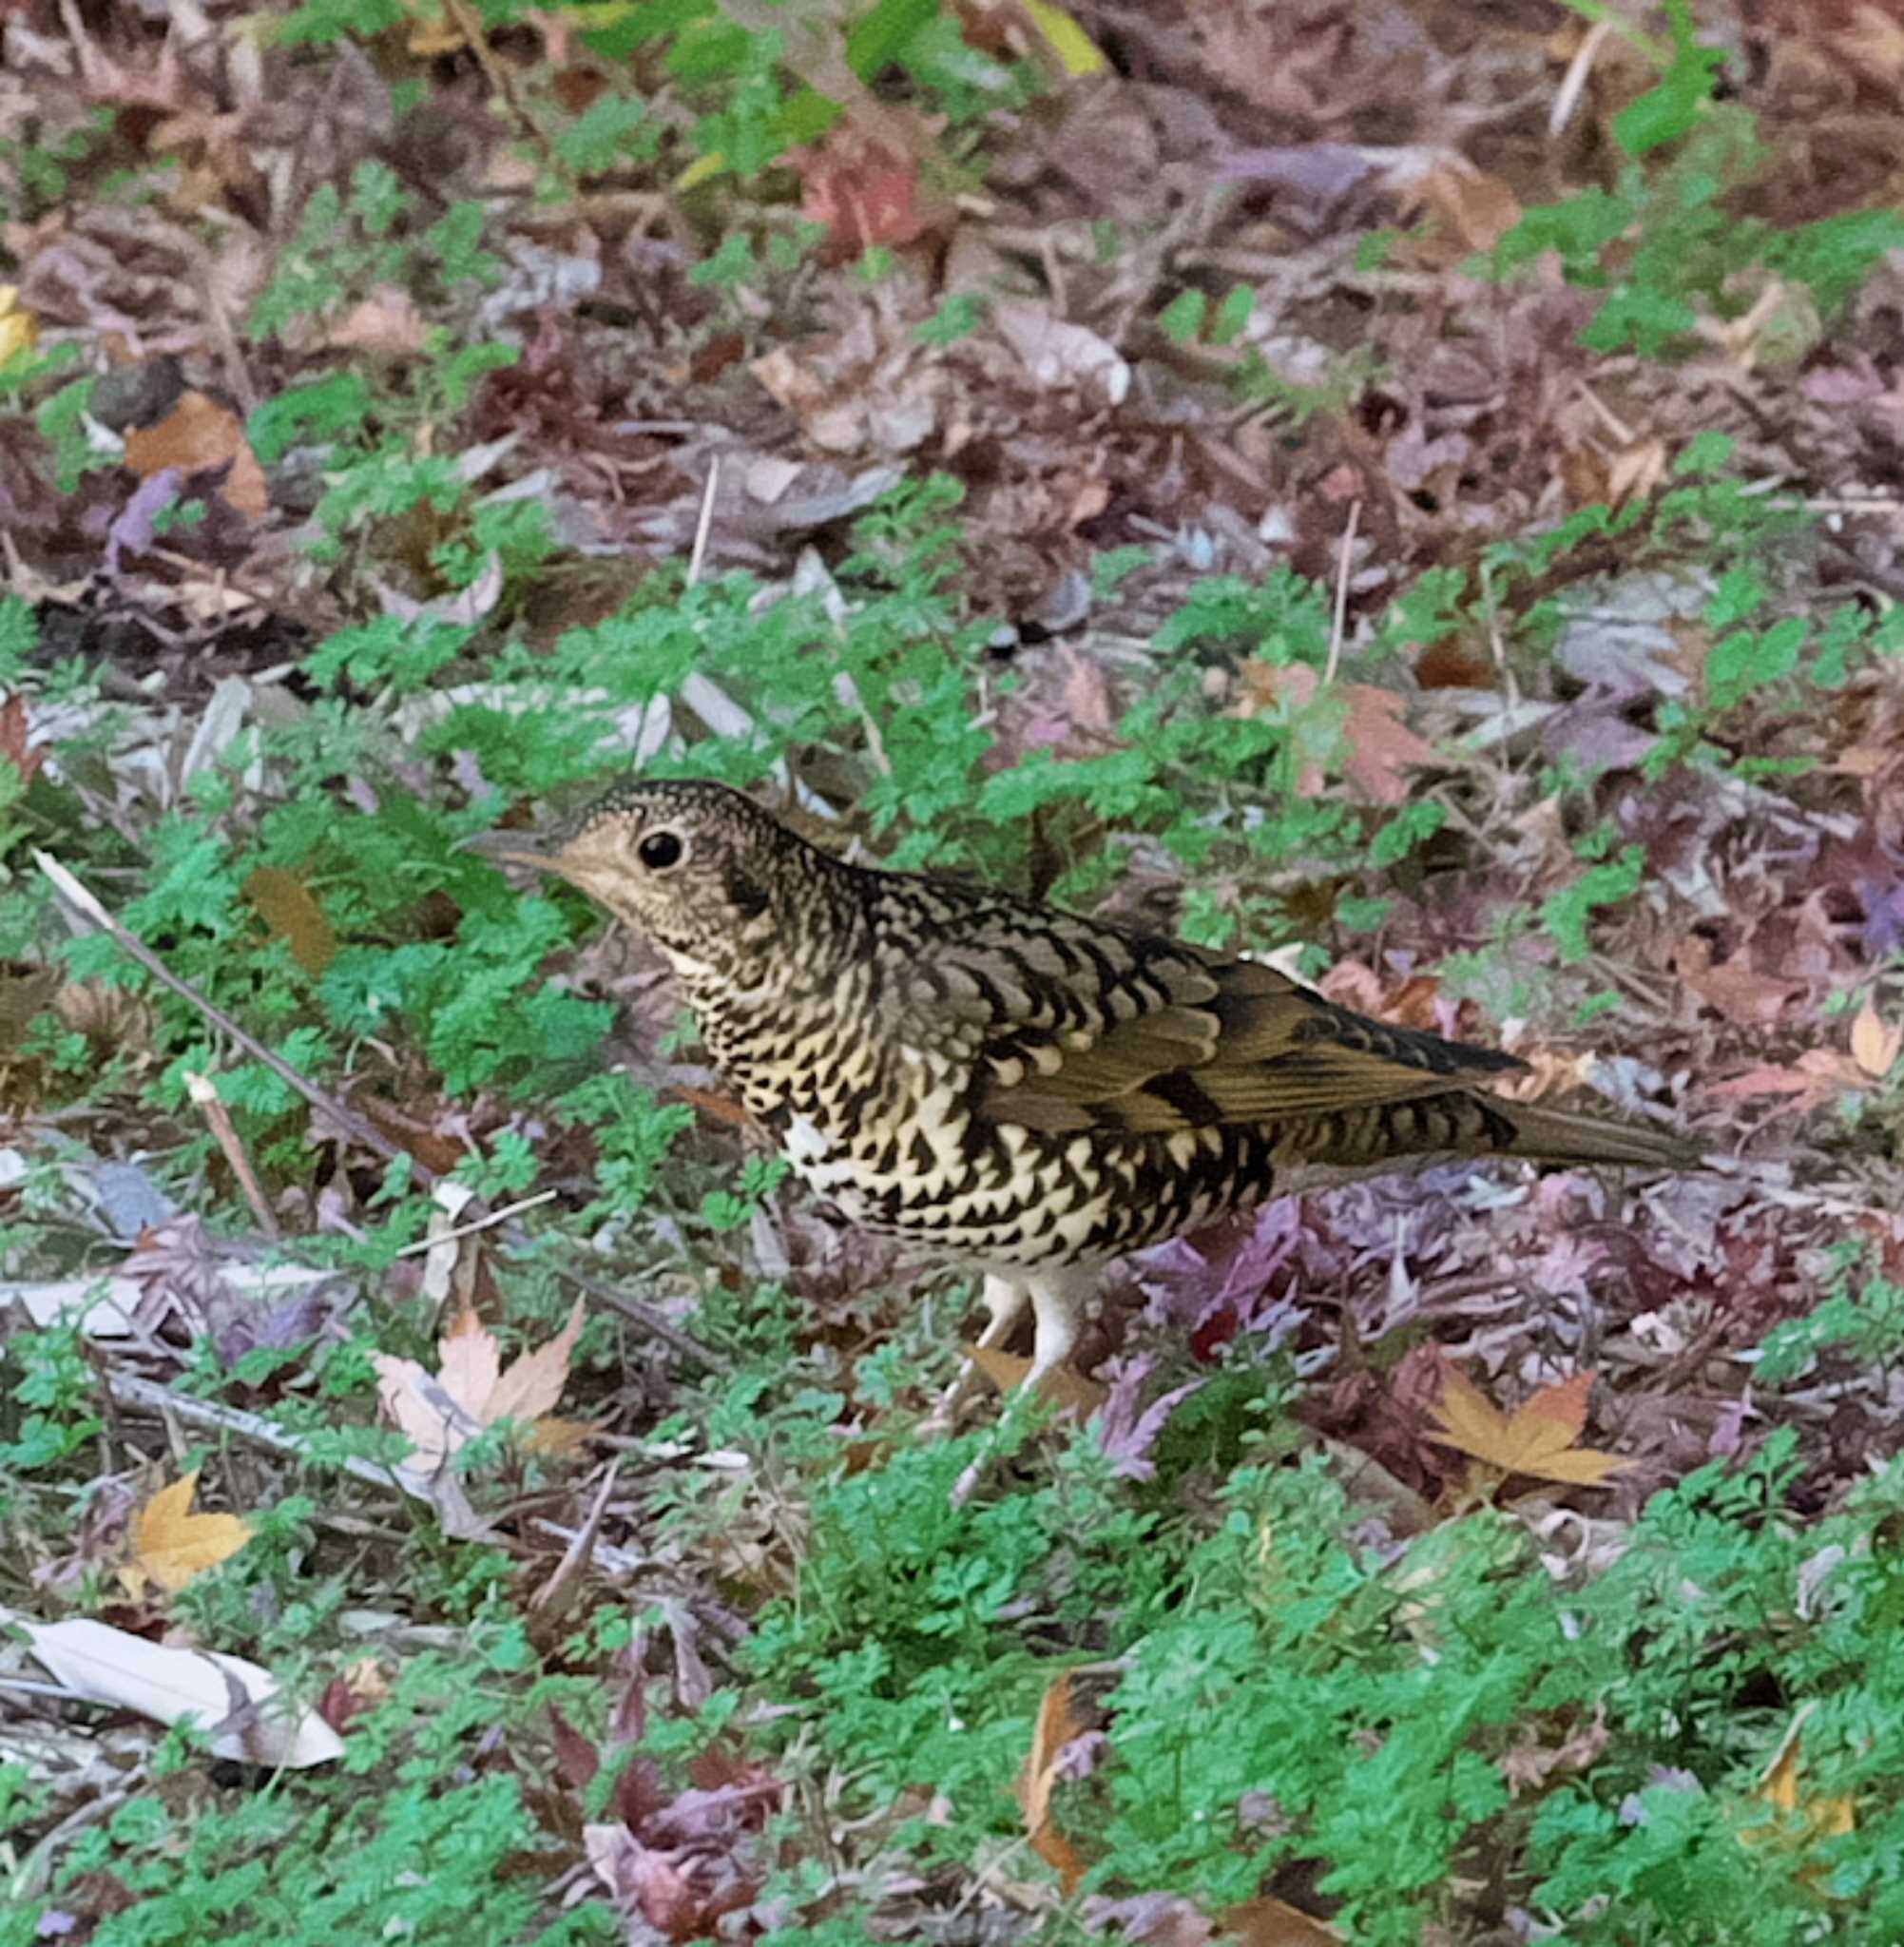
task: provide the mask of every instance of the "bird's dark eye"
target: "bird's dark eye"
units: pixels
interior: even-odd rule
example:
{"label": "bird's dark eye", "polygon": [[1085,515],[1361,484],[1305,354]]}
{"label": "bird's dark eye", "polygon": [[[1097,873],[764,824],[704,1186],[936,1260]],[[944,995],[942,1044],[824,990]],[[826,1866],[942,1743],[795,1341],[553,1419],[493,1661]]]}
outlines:
{"label": "bird's dark eye", "polygon": [[683,841],[677,834],[664,830],[649,833],[642,838],[637,848],[638,857],[643,866],[655,871],[664,871],[679,863],[683,855]]}

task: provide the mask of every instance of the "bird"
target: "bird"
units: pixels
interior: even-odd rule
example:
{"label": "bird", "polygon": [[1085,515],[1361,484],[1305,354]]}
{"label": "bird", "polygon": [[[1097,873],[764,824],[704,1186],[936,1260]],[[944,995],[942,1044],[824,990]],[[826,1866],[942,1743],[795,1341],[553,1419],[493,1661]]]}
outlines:
{"label": "bird", "polygon": [[1513,1054],[1381,1021],[1335,1003],[1268,965],[961,880],[852,863],[810,842],[747,796],[713,780],[633,777],[544,835],[498,828],[464,842],[492,862],[528,865],[570,882],[662,953],[698,1020],[710,1061],[804,1184],[851,1223],[898,1239],[922,1260],[978,1274],[988,1319],[978,1347],[1002,1346],[1029,1306],[1035,1322],[1029,1388],[1067,1360],[1092,1278],[1109,1262],[1293,1192],[1444,1159],[1499,1157],[1550,1166],[1619,1165],[1664,1172],[1693,1166],[1697,1149],[1678,1134],[1509,1100],[1491,1085],[1526,1068]]}

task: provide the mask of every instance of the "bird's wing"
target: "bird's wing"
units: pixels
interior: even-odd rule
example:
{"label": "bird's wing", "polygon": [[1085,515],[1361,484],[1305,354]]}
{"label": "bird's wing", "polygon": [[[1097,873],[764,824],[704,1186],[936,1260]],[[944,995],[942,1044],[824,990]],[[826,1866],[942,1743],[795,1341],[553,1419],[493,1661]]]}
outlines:
{"label": "bird's wing", "polygon": [[1154,1134],[1221,1124],[1275,1122],[1442,1095],[1523,1065],[1512,1056],[1393,1027],[1337,1007],[1264,965],[1221,958],[1171,941],[1004,901],[973,902],[910,970],[904,992],[905,1032],[970,1059],[978,1076],[977,1110],[991,1120],[1055,1131],[1099,1128]]}
{"label": "bird's wing", "polygon": [[1048,1073],[1041,1062],[1021,1080],[987,1085],[983,1108],[994,1119],[1053,1129],[1106,1126],[1147,1134],[1232,1123],[1271,1123],[1430,1097],[1522,1065],[1512,1057],[1393,1028],[1334,1006],[1271,969],[1246,961],[1200,966],[1187,958],[1147,970],[1163,979],[1171,999],[1109,1026],[1085,1048],[1064,1051]]}

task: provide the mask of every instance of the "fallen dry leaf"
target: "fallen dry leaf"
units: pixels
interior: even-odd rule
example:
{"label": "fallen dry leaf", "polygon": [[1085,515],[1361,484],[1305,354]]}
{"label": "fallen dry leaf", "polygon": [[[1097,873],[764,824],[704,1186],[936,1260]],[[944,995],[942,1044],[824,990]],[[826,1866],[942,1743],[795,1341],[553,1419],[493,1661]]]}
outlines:
{"label": "fallen dry leaf", "polygon": [[1091,329],[1057,317],[1048,306],[1029,299],[1014,299],[994,301],[991,318],[998,332],[1020,359],[1033,384],[1041,390],[1077,389],[1097,403],[1120,406],[1129,392],[1131,368],[1112,344]]}
{"label": "fallen dry leaf", "polygon": [[1813,295],[1801,286],[1772,276],[1744,315],[1731,318],[1701,318],[1696,328],[1744,374],[1760,365],[1789,367],[1809,355],[1824,337],[1823,324]]}
{"label": "fallen dry leaf", "polygon": [[1477,252],[1490,252],[1521,222],[1521,204],[1509,184],[1500,178],[1479,169],[1452,153],[1436,164],[1418,182],[1403,190],[1404,207],[1425,208],[1452,240],[1454,252],[1430,250],[1430,258],[1450,257],[1452,260]]}
{"label": "fallen dry leaf", "polygon": [[412,13],[407,40],[408,52],[420,59],[432,59],[459,51],[467,45],[467,37],[448,7],[420,5]]}
{"label": "fallen dry leaf", "polygon": [[1244,1947],[1336,1947],[1346,1937],[1334,1927],[1276,1898],[1261,1898],[1228,1910],[1222,1917],[1219,1939],[1241,1942]]}
{"label": "fallen dry leaf", "polygon": [[544,1345],[524,1353],[500,1375],[479,1410],[485,1425],[508,1418],[529,1425],[538,1420],[558,1403],[567,1378],[570,1359],[584,1323],[584,1306],[578,1298],[562,1330]]}
{"label": "fallen dry leaf", "polygon": [[22,788],[30,783],[43,765],[46,754],[45,746],[32,745],[29,740],[29,723],[24,695],[14,691],[0,703],[0,758],[9,761],[17,771]]}
{"label": "fallen dry leaf", "polygon": [[[1844,1836],[1856,1828],[1856,1802],[1848,1795],[1808,1795],[1802,1787],[1800,1756],[1803,1725],[1816,1706],[1810,1704],[1798,1709],[1778,1752],[1762,1776],[1756,1796],[1779,1815],[1775,1821],[1741,1824],[1738,1838],[1746,1846],[1802,1850],[1816,1841]],[[1822,1867],[1802,1869],[1800,1877],[1810,1881],[1818,1877]]]}
{"label": "fallen dry leaf", "polygon": [[[1047,1373],[1039,1383],[1040,1398],[1063,1411],[1072,1412],[1080,1420],[1087,1420],[1103,1407],[1109,1396],[1107,1389],[1060,1364]],[[1031,1360],[1025,1357],[973,1344],[967,1351],[979,1371],[1003,1394],[1017,1390],[1030,1371]]]}
{"label": "fallen dry leaf", "polygon": [[1400,805],[1411,795],[1406,772],[1413,767],[1444,763],[1447,760],[1401,721],[1406,699],[1378,685],[1350,683],[1323,684],[1319,672],[1306,664],[1278,665],[1252,659],[1239,671],[1244,688],[1233,708],[1238,716],[1251,717],[1272,707],[1283,710],[1290,723],[1293,742],[1301,755],[1298,787],[1306,796],[1322,790],[1330,768],[1337,767],[1366,801],[1385,806]]}
{"label": "fallen dry leaf", "polygon": [[1665,477],[1669,457],[1664,441],[1654,435],[1630,443],[1614,455],[1607,467],[1606,496],[1614,507],[1622,507],[1629,501],[1649,499]]}
{"label": "fallen dry leaf", "polygon": [[1531,1728],[1523,1729],[1516,1743],[1496,1762],[1511,1796],[1518,1797],[1526,1790],[1542,1787],[1558,1775],[1585,1771],[1602,1756],[1611,1739],[1602,1704],[1596,1705],[1594,1716],[1587,1724],[1576,1726],[1557,1744],[1542,1744]]}
{"label": "fallen dry leaf", "polygon": [[1904,1046],[1904,1025],[1885,1026],[1868,997],[1853,1023],[1850,1039],[1851,1053],[1858,1068],[1875,1080],[1889,1074]]}
{"label": "fallen dry leaf", "polygon": [[149,1582],[174,1593],[236,1552],[251,1538],[251,1530],[239,1516],[228,1513],[195,1513],[190,1511],[200,1473],[196,1470],[155,1494],[135,1519],[130,1539],[130,1560],[119,1570],[119,1579],[130,1597],[140,1600]]}
{"label": "fallen dry leaf", "polygon": [[1709,945],[1690,935],[1680,942],[1675,953],[1675,967],[1685,987],[1723,1017],[1742,1027],[1769,1027],[1779,1020],[1794,998],[1803,993],[1801,984],[1766,975],[1736,960],[1714,965]]}
{"label": "fallen dry leaf", "polygon": [[298,875],[279,868],[260,865],[247,877],[242,890],[274,936],[283,939],[301,967],[315,977],[325,974],[336,954],[336,934],[326,914]]}
{"label": "fallen dry leaf", "polygon": [[1087,1729],[1071,1707],[1071,1673],[1064,1672],[1049,1685],[1040,1705],[1029,1752],[1017,1788],[1028,1836],[1034,1850],[1057,1872],[1067,1896],[1073,1892],[1087,1869],[1087,1862],[1051,1817],[1050,1801],[1060,1775],[1059,1761],[1062,1751]]}
{"label": "fallen dry leaf", "polygon": [[831,129],[816,148],[797,150],[787,159],[802,181],[801,215],[827,230],[830,248],[839,256],[857,258],[871,248],[906,246],[947,219],[951,206],[922,192],[917,160],[894,154],[877,141],[862,135],[848,122]]}
{"label": "fallen dry leaf", "polygon": [[399,288],[382,285],[324,332],[324,341],[333,348],[396,357],[420,355],[428,346],[428,323],[413,296]]}
{"label": "fallen dry leaf", "polygon": [[270,511],[266,476],[249,447],[240,416],[202,393],[189,390],[159,424],[127,432],[125,441],[125,464],[144,479],[172,468],[184,477],[219,468],[229,468],[219,492],[232,508],[253,519],[260,519]]}
{"label": "fallen dry leaf", "polygon": [[1405,701],[1396,693],[1372,684],[1347,684],[1337,687],[1348,707],[1345,736],[1344,774],[1371,802],[1389,807],[1407,800],[1410,787],[1404,773],[1408,768],[1442,762],[1433,747],[1408,728],[1400,719]]}
{"label": "fallen dry leaf", "polygon": [[1525,1072],[1505,1077],[1494,1084],[1494,1091],[1510,1100],[1533,1103],[1571,1089],[1593,1087],[1598,1068],[1597,1058],[1590,1051],[1566,1056],[1550,1050],[1523,1048],[1515,1051],[1528,1065]]}
{"label": "fallen dry leaf", "polygon": [[1897,17],[1894,7],[1871,4],[1871,0],[1856,0],[1847,10],[1849,22],[1836,16],[1837,10],[1816,9],[1807,26],[1838,55],[1887,89],[1895,89],[1904,73],[1904,22]]}
{"label": "fallen dry leaf", "polygon": [[1048,44],[1064,76],[1078,79],[1107,71],[1109,63],[1076,19],[1048,0],[1021,0],[1022,9]]}
{"label": "fallen dry leaf", "polygon": [[1727,1100],[1767,1096],[1790,1097],[1788,1107],[1807,1111],[1833,1101],[1844,1093],[1870,1088],[1872,1077],[1849,1057],[1831,1049],[1808,1049],[1793,1065],[1760,1064],[1722,1080],[1706,1085],[1702,1092],[1710,1099]]}
{"label": "fallen dry leaf", "polygon": [[528,1427],[524,1443],[532,1452],[553,1458],[563,1458],[579,1452],[588,1441],[601,1434],[607,1422],[604,1420],[578,1421],[544,1415]]}
{"label": "fallen dry leaf", "polygon": [[1536,1392],[1510,1416],[1502,1414],[1458,1369],[1443,1361],[1441,1397],[1432,1411],[1444,1431],[1427,1436],[1503,1472],[1570,1484],[1597,1485],[1629,1463],[1618,1456],[1574,1444],[1585,1425],[1587,1404],[1595,1375],[1589,1369]]}
{"label": "fallen dry leaf", "polygon": [[[540,1433],[536,1423],[559,1401],[584,1319],[583,1304],[579,1299],[557,1336],[503,1369],[498,1340],[470,1309],[460,1312],[439,1343],[441,1366],[433,1376],[415,1360],[375,1354],[381,1405],[413,1444],[413,1454],[402,1463],[407,1473],[428,1476],[438,1474],[452,1455],[484,1430],[507,1418]],[[567,1423],[556,1423],[546,1443],[549,1452],[575,1444]]]}
{"label": "fallen dry leaf", "polygon": [[726,1127],[751,1132],[759,1128],[751,1114],[737,1099],[721,1091],[683,1083],[670,1086],[666,1099],[685,1103],[709,1119]]}
{"label": "fallen dry leaf", "polygon": [[18,354],[32,348],[37,343],[38,326],[33,314],[20,306],[18,287],[10,284],[0,285],[0,364],[4,364]]}
{"label": "fallen dry leaf", "polygon": [[862,342],[865,333],[837,341],[837,355],[797,358],[781,346],[754,360],[747,369],[765,390],[798,417],[807,438],[826,452],[844,453],[868,449],[889,455],[912,452],[933,433],[948,393],[948,377],[912,343],[885,347]]}
{"label": "fallen dry leaf", "polygon": [[208,1730],[208,1748],[218,1757],[278,1768],[303,1768],[335,1761],[343,1751],[342,1740],[314,1708],[296,1712],[279,1694],[277,1680],[258,1665],[231,1654],[161,1645],[88,1618],[45,1625],[0,1609],[0,1619],[23,1630],[37,1660],[71,1693],[171,1725],[190,1717]]}

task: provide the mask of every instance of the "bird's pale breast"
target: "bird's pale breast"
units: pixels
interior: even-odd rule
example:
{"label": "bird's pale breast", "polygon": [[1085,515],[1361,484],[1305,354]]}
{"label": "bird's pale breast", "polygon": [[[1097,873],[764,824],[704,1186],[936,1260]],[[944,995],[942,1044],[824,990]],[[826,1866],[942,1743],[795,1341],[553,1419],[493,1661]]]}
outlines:
{"label": "bird's pale breast", "polygon": [[802,1182],[856,1225],[906,1239],[932,1257],[977,1264],[1029,1267],[1101,1262],[1260,1200],[1274,1174],[1266,1144],[1248,1128],[1203,1128],[1162,1136],[1042,1131],[978,1116],[973,1064],[959,1054],[879,1037],[870,1031],[866,995],[851,980],[797,1007],[782,993],[766,1014],[728,993],[697,997],[709,1050]]}

